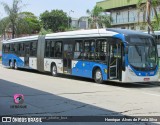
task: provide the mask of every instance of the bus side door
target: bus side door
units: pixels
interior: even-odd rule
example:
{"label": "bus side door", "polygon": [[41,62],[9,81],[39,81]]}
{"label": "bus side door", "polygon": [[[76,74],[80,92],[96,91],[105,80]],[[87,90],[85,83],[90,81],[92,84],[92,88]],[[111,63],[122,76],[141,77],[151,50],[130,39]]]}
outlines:
{"label": "bus side door", "polygon": [[65,43],[64,41],[63,48],[63,66],[64,68],[63,69],[65,74],[71,74],[72,72],[72,66],[73,52],[73,45],[74,45],[72,41],[66,41]]}

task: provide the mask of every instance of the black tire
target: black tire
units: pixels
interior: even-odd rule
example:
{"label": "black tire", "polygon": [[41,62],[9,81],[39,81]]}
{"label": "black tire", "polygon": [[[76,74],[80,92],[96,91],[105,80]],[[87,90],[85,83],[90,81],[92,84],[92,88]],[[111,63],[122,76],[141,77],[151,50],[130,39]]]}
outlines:
{"label": "black tire", "polygon": [[51,68],[51,72],[52,76],[57,77],[58,75],[57,71],[57,67],[54,63]]}
{"label": "black tire", "polygon": [[18,69],[16,60],[14,63],[14,69],[17,70]]}
{"label": "black tire", "polygon": [[102,84],[104,82],[103,79],[102,73],[100,69],[99,68],[95,70],[94,73],[94,79],[96,83]]}

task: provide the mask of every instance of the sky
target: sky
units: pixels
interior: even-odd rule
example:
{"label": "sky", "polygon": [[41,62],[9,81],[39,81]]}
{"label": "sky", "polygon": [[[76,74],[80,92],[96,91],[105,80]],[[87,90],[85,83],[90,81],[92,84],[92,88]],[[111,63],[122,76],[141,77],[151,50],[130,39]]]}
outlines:
{"label": "sky", "polygon": [[[87,9],[92,10],[93,8],[96,4],[96,2],[103,1],[101,0],[22,0],[22,4],[20,5],[24,5],[21,11],[28,11],[33,13],[37,16],[38,16],[42,13],[47,10],[50,11],[54,9],[58,9],[62,10],[68,14],[69,16],[69,12],[72,18],[78,18],[82,16],[86,16],[87,15],[86,12]],[[0,5],[0,19],[6,16],[6,14],[2,5]],[[8,3],[10,5],[11,5],[13,0],[0,0],[0,4],[2,1]],[[71,12],[71,10],[73,11],[75,12]]]}

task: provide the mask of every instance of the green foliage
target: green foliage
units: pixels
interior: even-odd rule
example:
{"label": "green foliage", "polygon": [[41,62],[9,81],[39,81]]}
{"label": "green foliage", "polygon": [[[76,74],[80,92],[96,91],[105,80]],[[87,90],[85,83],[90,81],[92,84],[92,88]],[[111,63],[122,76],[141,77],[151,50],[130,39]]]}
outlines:
{"label": "green foliage", "polygon": [[39,35],[44,35],[52,33],[52,30],[50,29],[46,30],[43,28],[42,27],[39,33]]}
{"label": "green foliage", "polygon": [[[16,20],[15,21],[14,25],[15,27],[15,35],[18,36],[22,34],[34,34],[39,32],[41,28],[40,23],[40,22],[34,14],[30,12],[21,12],[23,13],[19,13]],[[6,31],[12,28],[12,24],[9,18],[10,17],[5,17],[7,18],[2,18],[4,19],[0,20],[0,34],[4,34],[5,33],[5,29]]]}
{"label": "green foliage", "polygon": [[111,20],[110,16],[109,16],[105,14],[103,9],[100,7],[96,6],[92,9],[94,10],[89,11],[91,10],[87,10],[86,12],[89,16],[89,23],[91,28],[97,28],[97,26],[101,28],[102,27],[110,27],[111,26],[110,22],[111,22],[110,18]]}
{"label": "green foliage", "polygon": [[[155,16],[152,22],[153,29],[156,30],[160,30],[160,24],[155,20],[157,20],[156,16]],[[158,20],[160,20],[160,14],[158,14]]]}
{"label": "green foliage", "polygon": [[61,10],[52,10],[51,12],[47,11],[46,11],[40,15],[40,19],[43,27],[45,30],[51,29],[53,32],[65,31],[65,30],[68,26],[68,18],[66,13]]}
{"label": "green foliage", "polygon": [[7,17],[6,17],[0,20],[0,35],[4,34],[6,29],[8,26],[10,22],[9,18]]}
{"label": "green foliage", "polygon": [[22,6],[20,6],[20,3],[23,1],[19,0],[13,0],[12,6],[10,6],[6,3],[5,2],[1,2],[2,6],[3,4],[4,9],[7,14],[11,24],[12,34],[13,39],[15,35],[15,31],[16,27],[15,28],[17,17],[18,19],[18,13],[20,10]]}
{"label": "green foliage", "polygon": [[41,28],[40,23],[40,22],[34,14],[30,12],[21,12],[23,13],[19,13],[18,17],[19,17],[16,23],[17,31],[16,33],[19,34],[34,34],[39,32]]}

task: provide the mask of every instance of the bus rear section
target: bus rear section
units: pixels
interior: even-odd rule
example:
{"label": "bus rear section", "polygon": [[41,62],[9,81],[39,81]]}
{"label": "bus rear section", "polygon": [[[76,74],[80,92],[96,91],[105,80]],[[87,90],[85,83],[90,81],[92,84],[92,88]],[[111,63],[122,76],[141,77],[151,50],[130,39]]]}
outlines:
{"label": "bus rear section", "polygon": [[2,64],[7,67],[14,68],[14,69],[21,68],[33,69],[37,70],[37,53],[38,37],[36,36],[32,37],[30,37],[18,38],[6,41],[3,41],[3,49],[2,60]]}

